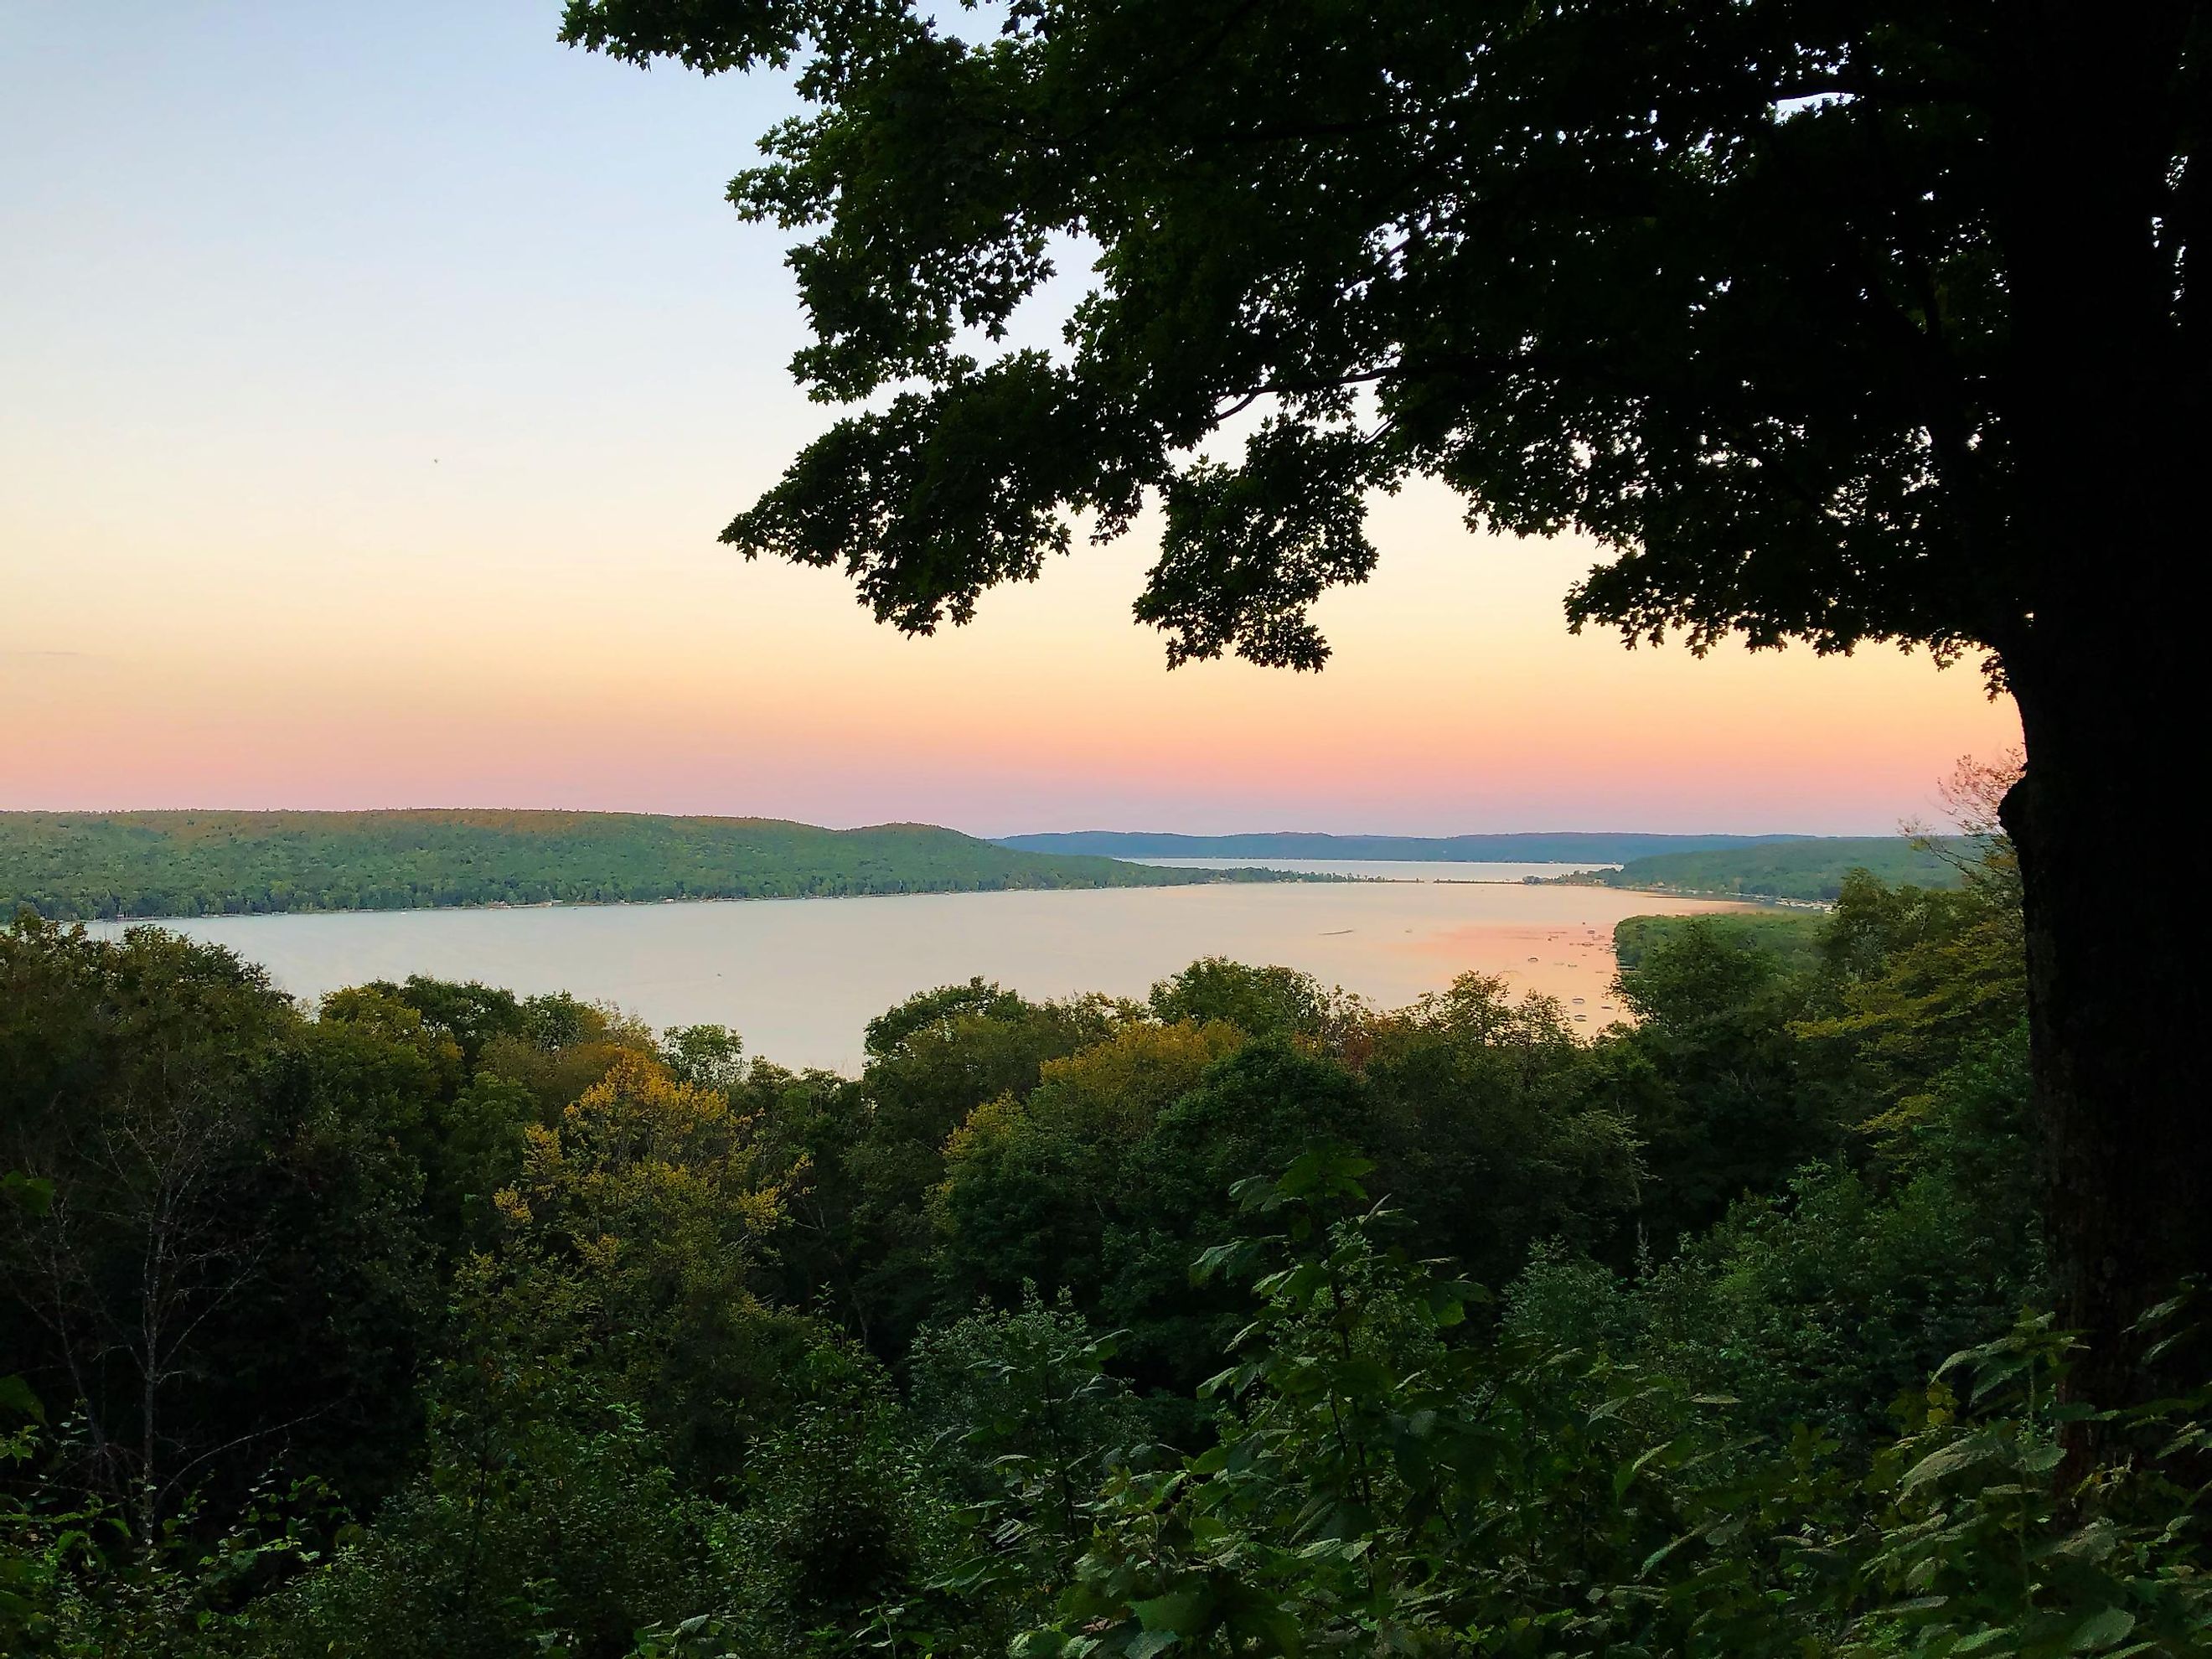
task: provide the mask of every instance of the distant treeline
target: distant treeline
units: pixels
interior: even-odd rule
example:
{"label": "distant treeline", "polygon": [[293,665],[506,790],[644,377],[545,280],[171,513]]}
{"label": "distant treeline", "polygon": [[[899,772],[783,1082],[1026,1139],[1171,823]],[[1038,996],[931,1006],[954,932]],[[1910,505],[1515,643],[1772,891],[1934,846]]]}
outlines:
{"label": "distant treeline", "polygon": [[0,813],[0,919],[27,907],[52,920],[422,908],[1165,885],[1219,879],[1283,879],[1272,872],[1165,871],[1101,857],[1058,856],[1018,851],[934,826],[902,823],[839,831],[780,820],[568,812],[453,810],[361,812],[155,811],[114,813]]}
{"label": "distant treeline", "polygon": [[1097,854],[1128,859],[1170,857],[1187,858],[1619,863],[1655,854],[1739,848],[1810,838],[1786,836],[1679,835],[1628,832],[1548,832],[1465,835],[1439,837],[1288,832],[1209,836],[1095,830],[1022,835],[998,839],[999,846],[1036,853]]}
{"label": "distant treeline", "polygon": [[1616,870],[1593,872],[1559,878],[1569,883],[1649,890],[1736,895],[1760,898],[1832,902],[1840,895],[1846,875],[1863,868],[1885,884],[1926,888],[1954,888],[1962,878],[1955,857],[1973,855],[1966,837],[1940,838],[1934,842],[1896,836],[1856,838],[1805,838],[1723,850],[1673,852],[1632,860]]}

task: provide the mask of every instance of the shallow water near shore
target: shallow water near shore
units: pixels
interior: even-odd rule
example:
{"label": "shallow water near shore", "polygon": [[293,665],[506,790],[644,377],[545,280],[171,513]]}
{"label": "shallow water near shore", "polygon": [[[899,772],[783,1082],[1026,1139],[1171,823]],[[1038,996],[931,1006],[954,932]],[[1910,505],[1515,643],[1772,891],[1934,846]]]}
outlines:
{"label": "shallow water near shore", "polygon": [[[1252,884],[507,909],[452,909],[182,919],[157,924],[228,947],[267,968],[282,989],[310,999],[345,985],[416,974],[615,1003],[658,1026],[715,1021],[739,1031],[750,1053],[789,1066],[857,1069],[865,1022],[915,991],[981,975],[1037,998],[1095,991],[1133,997],[1201,955],[1295,967],[1383,1006],[1401,1006],[1471,969],[1504,975],[1512,988],[1559,996],[1589,1034],[1611,1019],[1612,927],[1627,915],[1722,911],[1741,906],[1596,888],[1538,886],[1508,881]],[[100,923],[93,931],[112,935],[124,924]]]}

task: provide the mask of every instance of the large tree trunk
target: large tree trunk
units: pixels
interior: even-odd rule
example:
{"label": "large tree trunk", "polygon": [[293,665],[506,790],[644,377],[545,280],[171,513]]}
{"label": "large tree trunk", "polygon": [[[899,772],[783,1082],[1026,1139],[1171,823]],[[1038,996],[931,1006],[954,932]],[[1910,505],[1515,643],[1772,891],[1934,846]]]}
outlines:
{"label": "large tree trunk", "polygon": [[2168,673],[2153,642],[2138,638],[2066,675],[2035,674],[2016,683],[2030,756],[2027,774],[2004,802],[2003,819],[2019,849],[2026,909],[2033,1064],[2060,1318],[2088,1340],[2074,1392],[2099,1405],[2122,1404],[2203,1378],[2161,1376],[2142,1366],[2144,1340],[2128,1333],[2137,1316],[2191,1274],[2212,1273],[2212,1103],[2207,1091],[2206,933],[2198,904],[2161,877],[2160,866],[2179,853],[2160,805],[2196,767],[2175,750],[2176,724],[2194,720],[2185,686]]}
{"label": "large tree trunk", "polygon": [[2033,1056],[2060,1317],[2089,1342],[2075,1393],[2102,1406],[2139,1401],[2179,1378],[2145,1372],[2132,1322],[2189,1274],[2212,1274],[2212,1104],[2204,1066],[2206,946],[2195,898],[2164,876],[2190,859],[2171,805],[2200,773],[2201,490],[2207,463],[2205,329],[2176,299],[2169,186],[2175,78],[2194,5],[2163,0],[2136,13],[2074,0],[2038,0],[2007,33],[2008,103],[1998,125],[1999,215],[2012,306],[2009,366],[2002,392],[2013,450],[2001,536],[2011,597],[1990,623],[2021,716],[2028,765],[2002,813],[2020,852],[2027,921]]}

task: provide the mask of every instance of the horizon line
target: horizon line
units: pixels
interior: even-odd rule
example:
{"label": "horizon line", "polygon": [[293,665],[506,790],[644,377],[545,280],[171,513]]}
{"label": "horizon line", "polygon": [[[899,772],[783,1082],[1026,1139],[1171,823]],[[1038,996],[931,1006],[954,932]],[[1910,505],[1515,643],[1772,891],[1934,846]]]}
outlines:
{"label": "horizon line", "polygon": [[768,813],[727,811],[667,811],[617,807],[586,807],[445,803],[364,807],[317,807],[208,805],[0,807],[0,817],[84,817],[207,815],[353,817],[446,813],[474,813],[785,823],[837,832],[907,827],[940,829],[991,842],[1047,836],[1168,836],[1195,841],[1298,836],[1337,840],[1384,840],[1437,842],[1470,839],[1644,836],[1677,838],[1724,836],[1741,840],[1909,839],[1904,830],[1854,834],[1793,830],[1661,830],[1614,827],[1603,829],[1562,828],[1433,831],[1346,830],[1272,828],[1219,831],[1092,827],[1073,830],[1029,830],[988,833],[919,818],[890,818],[845,824],[823,823]]}

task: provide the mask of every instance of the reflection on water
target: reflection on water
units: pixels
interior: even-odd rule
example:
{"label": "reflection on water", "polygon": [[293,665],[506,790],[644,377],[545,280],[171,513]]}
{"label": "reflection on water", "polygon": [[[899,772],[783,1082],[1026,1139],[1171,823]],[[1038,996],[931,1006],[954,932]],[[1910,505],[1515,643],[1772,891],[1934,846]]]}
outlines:
{"label": "reflection on water", "polygon": [[417,974],[614,1002],[658,1026],[714,1021],[741,1031],[750,1051],[790,1066],[858,1066],[864,1023],[914,991],[979,975],[1040,998],[1094,990],[1129,997],[1204,954],[1294,966],[1382,1006],[1400,1006],[1470,969],[1504,974],[1514,987],[1559,996],[1595,1031],[1613,969],[1610,930],[1626,915],[1735,908],[1718,902],[1576,887],[1372,883],[975,894],[489,910],[462,909],[197,919],[163,924],[264,964],[283,989],[309,998],[349,983]]}

